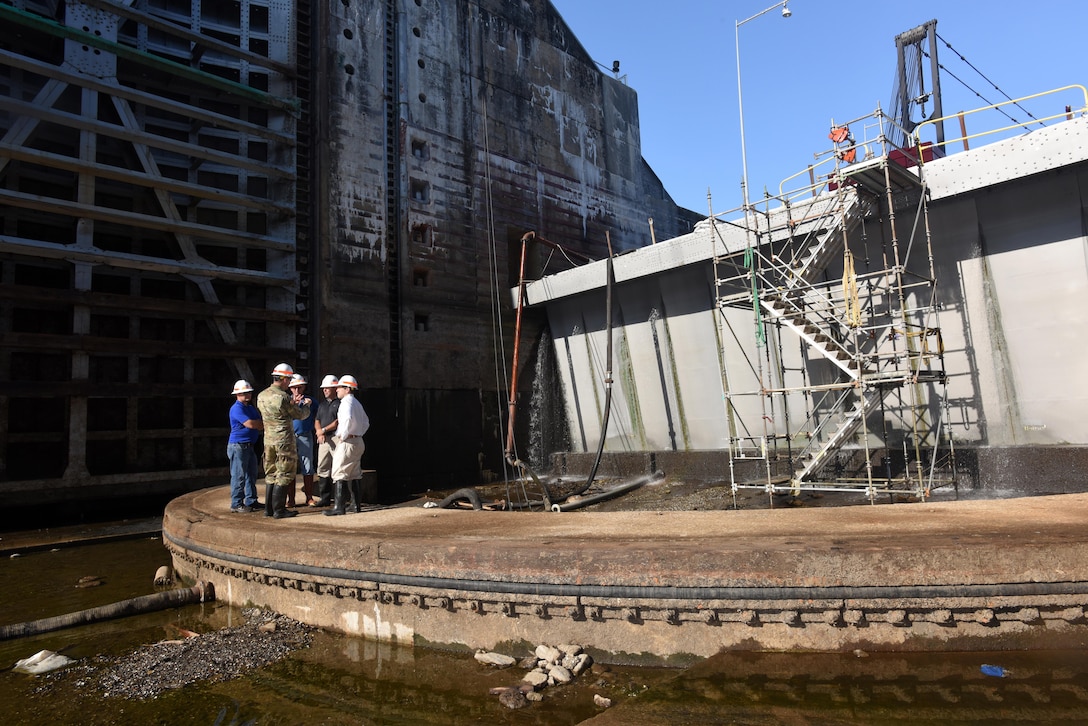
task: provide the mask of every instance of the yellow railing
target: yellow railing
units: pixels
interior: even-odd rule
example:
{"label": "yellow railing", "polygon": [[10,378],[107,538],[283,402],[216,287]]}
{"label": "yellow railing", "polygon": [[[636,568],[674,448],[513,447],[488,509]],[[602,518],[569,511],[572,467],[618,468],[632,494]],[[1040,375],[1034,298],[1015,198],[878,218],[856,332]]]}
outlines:
{"label": "yellow railing", "polygon": [[[1038,98],[1073,90],[1079,90],[1083,99],[1083,105],[1078,109],[1065,110],[1042,118],[1033,118],[1029,121],[1013,123],[1000,128],[991,129],[974,134],[968,134],[938,143],[933,141],[932,146],[947,147],[951,143],[963,142],[966,148],[970,140],[1042,123],[1075,114],[1088,115],[1088,89],[1081,85],[1071,85],[1019,98],[997,103],[991,105],[922,122],[913,130],[914,146],[921,150],[921,132],[923,128],[954,119],[959,120],[964,131],[963,119],[970,115],[996,109],[1013,104],[1020,104]],[[924,163],[924,159],[919,158],[920,163]]]}

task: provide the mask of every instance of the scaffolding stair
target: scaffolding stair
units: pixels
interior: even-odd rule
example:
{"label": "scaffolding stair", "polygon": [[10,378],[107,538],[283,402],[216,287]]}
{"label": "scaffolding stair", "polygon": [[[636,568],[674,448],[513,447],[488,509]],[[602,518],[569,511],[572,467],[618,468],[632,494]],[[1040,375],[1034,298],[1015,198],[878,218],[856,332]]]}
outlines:
{"label": "scaffolding stair", "polygon": [[[757,244],[713,260],[718,307],[724,313],[727,308],[756,308],[756,345],[779,345],[778,357],[766,355],[770,370],[764,370],[763,359],[742,354],[760,384],[749,393],[764,398],[759,404],[730,400],[730,416],[762,412],[764,456],[770,441],[778,457],[780,442],[787,442],[790,488],[873,492],[898,487],[889,470],[886,485],[873,480],[868,425],[870,415],[887,408],[893,421],[889,436],[902,429],[912,432],[903,441],[915,443],[913,454],[903,448],[907,466],[912,455],[920,462],[919,431],[930,430],[925,421],[932,395],[923,389],[928,385],[945,386],[943,364],[930,369],[930,359],[944,360],[934,311],[907,310],[906,303],[926,294],[909,288],[936,284],[931,263],[929,276],[903,284],[907,260],[900,261],[898,224],[893,211],[914,201],[925,214],[924,180],[914,167],[912,150],[889,150],[881,112],[877,112],[881,154],[869,156],[870,144],[865,144],[866,158],[857,164],[841,165],[846,158],[837,147],[834,157],[835,171],[818,184],[779,196],[780,206],[755,219],[766,220],[766,228],[754,230]],[[883,260],[896,260],[891,268],[855,276],[852,263],[844,258],[847,242],[864,236],[861,225],[884,207],[879,226]],[[803,362],[798,370],[785,366],[781,335],[771,335],[763,325],[778,332],[792,331],[801,341]],[[835,454],[860,437],[865,443],[865,477],[857,477],[854,454],[842,460],[842,473],[830,473],[841,461]],[[803,396],[809,415],[799,428],[790,423],[790,396]],[[844,272],[841,293],[827,271],[842,261]],[[779,486],[768,467],[766,490],[773,493]],[[743,448],[737,447],[730,460],[747,457]],[[736,426],[748,433],[756,428],[742,421]],[[939,336],[934,351],[924,337]],[[893,391],[902,392],[897,402],[888,403]],[[719,270],[733,270],[733,276],[719,274]],[[735,489],[752,486],[734,481]],[[800,385],[792,377],[800,371]],[[812,361],[821,365],[810,371]]]}
{"label": "scaffolding stair", "polygon": [[760,298],[760,305],[769,317],[791,330],[807,343],[809,347],[843,371],[854,382],[859,379],[862,368],[858,360],[836,337],[832,335],[812,317],[799,308],[788,298],[777,295],[767,295]]}
{"label": "scaffolding stair", "polygon": [[792,264],[785,281],[787,289],[811,283],[826,269],[836,254],[842,254],[845,238],[861,223],[869,207],[868,201],[854,188],[844,188],[839,191],[842,201],[834,223],[818,231],[815,235],[815,239]]}
{"label": "scaffolding stair", "polygon": [[809,445],[795,460],[791,483],[791,489],[799,489],[803,483],[828,463],[830,456],[845,444],[861,425],[866,415],[882,401],[894,387],[886,385],[872,385],[864,388],[859,401],[850,410],[846,411],[842,420],[826,440],[821,440],[818,436],[814,436]]}

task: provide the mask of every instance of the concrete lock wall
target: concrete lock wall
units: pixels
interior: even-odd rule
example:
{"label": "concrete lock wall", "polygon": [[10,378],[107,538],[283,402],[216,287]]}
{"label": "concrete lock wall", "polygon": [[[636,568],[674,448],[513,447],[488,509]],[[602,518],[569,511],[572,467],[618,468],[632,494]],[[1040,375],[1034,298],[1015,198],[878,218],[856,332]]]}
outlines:
{"label": "concrete lock wall", "polygon": [[[325,204],[321,210],[319,304],[315,322],[317,358],[322,371],[358,373],[366,390],[361,396],[374,424],[368,438],[367,464],[377,469],[384,483],[403,492],[470,484],[501,470],[503,391],[495,376],[497,350],[511,351],[513,313],[505,290],[517,281],[521,237],[529,230],[599,257],[604,255],[606,231],[618,250],[649,243],[649,216],[661,235],[687,232],[696,216],[676,207],[640,155],[636,91],[624,82],[601,73],[549,2],[399,3],[368,1],[329,5],[325,34],[330,46],[321,56],[329,146],[323,151]],[[544,272],[546,252],[532,248],[529,274]],[[492,298],[501,292],[499,331],[492,325]],[[527,341],[534,340],[541,323],[526,319]]]}

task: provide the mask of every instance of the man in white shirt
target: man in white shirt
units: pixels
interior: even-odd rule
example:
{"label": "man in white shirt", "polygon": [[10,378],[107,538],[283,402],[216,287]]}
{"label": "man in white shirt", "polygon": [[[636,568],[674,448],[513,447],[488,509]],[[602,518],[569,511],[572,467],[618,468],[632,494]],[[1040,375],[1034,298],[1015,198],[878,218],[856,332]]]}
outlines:
{"label": "man in white shirt", "polygon": [[333,451],[332,477],[334,484],[334,508],[325,512],[326,516],[345,515],[349,493],[356,513],[361,507],[361,458],[365,449],[362,436],[369,430],[369,418],[354,394],[358,387],[356,379],[351,374],[339,377],[337,392],[340,402],[337,412],[336,445]]}

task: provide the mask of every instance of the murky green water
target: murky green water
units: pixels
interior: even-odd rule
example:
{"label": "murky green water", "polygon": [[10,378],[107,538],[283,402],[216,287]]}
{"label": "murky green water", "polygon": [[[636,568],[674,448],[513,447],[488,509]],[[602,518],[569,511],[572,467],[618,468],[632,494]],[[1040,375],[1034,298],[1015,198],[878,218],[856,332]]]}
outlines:
{"label": "murky green water", "polygon": [[[591,726],[668,724],[674,726],[720,724],[915,724],[1088,723],[1088,651],[1077,641],[1067,651],[1036,653],[820,654],[722,654],[683,671],[616,667],[581,678],[573,684],[544,691],[545,700],[514,712],[504,708],[487,689],[518,683],[520,670],[497,671],[477,663],[469,654],[395,647],[329,633],[317,633],[311,647],[229,682],[194,684],[146,702],[107,697],[77,686],[66,689],[42,688],[47,679],[10,671],[15,661],[47,648],[78,659],[125,653],[146,644],[178,637],[178,628],[203,632],[243,622],[240,611],[212,602],[0,643],[0,718],[4,724],[534,724],[546,726],[590,722]],[[154,538],[36,553],[0,561],[0,625],[42,618],[148,594],[155,569],[169,561],[160,539]],[[76,588],[77,581],[88,574],[102,578],[101,587]],[[603,712],[593,704],[594,693],[613,699],[614,707]],[[983,663],[1005,668],[1003,679],[982,674]]]}

